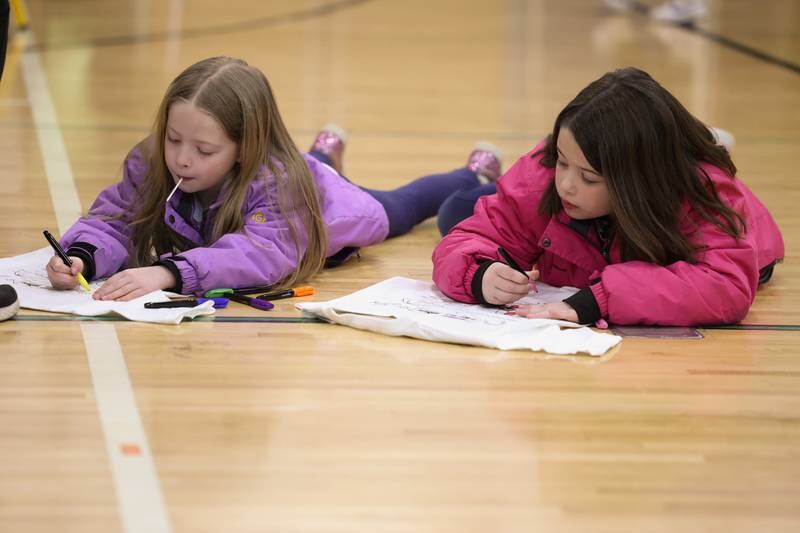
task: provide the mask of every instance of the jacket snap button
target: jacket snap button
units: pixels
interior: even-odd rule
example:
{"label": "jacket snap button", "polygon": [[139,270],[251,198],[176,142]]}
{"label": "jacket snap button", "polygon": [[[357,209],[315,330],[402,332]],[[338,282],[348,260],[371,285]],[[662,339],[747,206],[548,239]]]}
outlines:
{"label": "jacket snap button", "polygon": [[542,241],[542,246],[545,247],[549,247],[551,243],[551,240],[548,238],[544,238]]}
{"label": "jacket snap button", "polygon": [[175,218],[174,215],[169,215],[168,219],[171,224],[173,224],[175,222]]}

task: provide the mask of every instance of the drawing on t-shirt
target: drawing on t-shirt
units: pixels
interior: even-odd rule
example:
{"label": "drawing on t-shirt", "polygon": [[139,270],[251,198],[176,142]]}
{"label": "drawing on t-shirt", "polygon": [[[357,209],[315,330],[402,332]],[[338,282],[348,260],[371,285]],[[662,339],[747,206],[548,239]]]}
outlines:
{"label": "drawing on t-shirt", "polygon": [[0,284],[23,285],[31,287],[50,288],[51,284],[44,269],[38,270],[25,269],[23,268],[12,272],[0,273]]}
{"label": "drawing on t-shirt", "polygon": [[402,294],[410,291],[406,287],[395,294],[391,294],[391,289],[384,292],[379,299],[365,294],[363,303],[377,310],[381,309],[384,315],[397,315],[405,312],[420,313],[430,318],[439,317],[458,320],[468,324],[478,324],[492,326],[500,326],[510,322],[525,321],[530,319],[517,316],[512,313],[514,306],[523,304],[538,305],[561,301],[574,293],[576,289],[552,287],[540,283],[539,293],[532,293],[516,302],[513,306],[497,306],[465,305],[449,299],[434,288],[420,291],[416,295],[406,296]]}
{"label": "drawing on t-shirt", "polygon": [[[79,286],[71,290],[57,290],[53,288],[46,274],[45,265],[53,256],[53,251],[49,246],[29,253],[7,258],[0,258],[0,284],[9,284],[15,288],[22,308],[63,313],[71,313],[86,316],[96,316],[114,313],[131,320],[150,322],[174,324],[180,323],[183,318],[190,318],[214,313],[214,309],[210,306],[210,302],[189,308],[148,309],[143,306],[143,302],[156,301],[167,301],[168,295],[163,291],[156,291],[130,301],[106,301],[96,300]],[[94,291],[101,286],[105,280],[90,281],[90,286]]]}

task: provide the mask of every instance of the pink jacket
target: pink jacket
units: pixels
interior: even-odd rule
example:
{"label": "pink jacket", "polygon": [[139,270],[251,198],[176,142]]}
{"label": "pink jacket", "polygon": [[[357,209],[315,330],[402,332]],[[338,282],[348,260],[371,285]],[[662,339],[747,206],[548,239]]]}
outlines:
{"label": "pink jacket", "polygon": [[584,236],[569,226],[570,219],[563,210],[556,217],[542,216],[538,210],[540,200],[554,179],[555,170],[540,165],[541,156],[532,156],[538,147],[517,162],[498,182],[497,194],[480,198],[473,216],[458,224],[438,245],[433,254],[433,280],[445,294],[458,301],[478,303],[471,290],[471,283],[482,259],[500,260],[496,250],[501,245],[527,270],[536,263],[543,282],[556,286],[588,287],[592,281],[591,289],[603,317],[616,324],[689,325],[738,322],[744,318],[754,300],[761,269],[784,256],[784,245],[779,229],[766,208],[742,182],[709,165],[702,166],[711,178],[721,199],[742,215],[747,222],[747,232],[738,241],[684,207],[684,231],[693,230],[692,242],[705,246],[692,263],[682,261],[665,266],[639,261],[621,262],[619,243],[616,239],[611,245],[608,262],[604,259],[594,230]]}

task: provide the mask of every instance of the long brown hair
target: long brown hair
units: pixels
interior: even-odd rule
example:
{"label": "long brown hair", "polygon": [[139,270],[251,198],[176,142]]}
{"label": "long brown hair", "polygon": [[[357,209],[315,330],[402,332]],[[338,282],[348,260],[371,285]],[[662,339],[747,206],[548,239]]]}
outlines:
{"label": "long brown hair", "polygon": [[[625,68],[606,74],[583,89],[558,115],[552,132],[542,150],[542,165],[553,168],[558,160],[557,141],[562,126],[571,131],[588,162],[605,179],[612,208],[611,219],[616,236],[620,239],[623,260],[641,260],[663,265],[679,261],[692,261],[698,249],[681,231],[680,209],[683,201],[688,201],[694,211],[736,239],[746,230],[744,218],[721,201],[710,178],[698,165],[705,161],[735,177],[736,169],[727,150],[717,145],[710,130],[683,107],[679,101],[644,71],[634,68]],[[563,208],[553,182],[540,204],[540,213],[553,216]]]}
{"label": "long brown hair", "polygon": [[[238,162],[231,171],[223,190],[225,197],[216,216],[211,233],[212,242],[229,233],[240,231],[244,225],[243,209],[249,186],[264,166],[267,170],[268,190],[275,191],[278,214],[284,218],[298,255],[302,257],[296,269],[279,284],[287,286],[316,274],[324,265],[327,247],[326,229],[322,218],[319,194],[309,169],[283,123],[271,88],[264,74],[242,60],[226,57],[213,57],[191,65],[170,84],[157,112],[151,136],[140,145],[147,159],[147,172],[142,193],[141,206],[132,222],[135,263],[140,266],[152,264],[153,259],[165,253],[176,253],[187,249],[190,245],[164,222],[165,200],[175,184],[165,162],[164,147],[169,108],[175,102],[190,102],[215,118],[229,137],[238,145]],[[300,229],[293,221],[296,216],[299,220]],[[306,246],[305,254],[301,254],[302,245]]]}

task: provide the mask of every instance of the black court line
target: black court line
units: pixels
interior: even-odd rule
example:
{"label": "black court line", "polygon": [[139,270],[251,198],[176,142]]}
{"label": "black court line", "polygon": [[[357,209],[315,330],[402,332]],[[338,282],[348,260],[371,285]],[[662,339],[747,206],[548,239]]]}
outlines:
{"label": "black court line", "polygon": [[800,325],[788,325],[766,324],[733,324],[729,325],[725,325],[703,326],[696,329],[711,330],[754,330],[777,331],[800,331]]}
{"label": "black court line", "polygon": [[324,5],[280,15],[253,18],[243,21],[200,28],[192,28],[175,32],[167,31],[141,34],[100,37],[81,42],[65,43],[46,43],[34,44],[26,47],[25,52],[40,51],[68,50],[86,48],[102,48],[177,40],[184,40],[200,38],[211,39],[222,35],[251,30],[268,28],[280,25],[300,22],[328,16],[338,12],[369,3],[375,0],[339,0]]}
{"label": "black court line", "polygon": [[[204,322],[237,323],[330,323],[324,319],[313,317],[285,317],[231,316],[201,316],[185,322],[190,323]],[[73,315],[17,315],[10,320],[35,322],[39,321],[94,321],[129,322],[123,316],[107,315],[94,317]],[[762,324],[733,324],[729,325],[704,326],[696,328],[702,330],[740,330],[763,331],[800,331],[800,325]]]}
{"label": "black court line", "polygon": [[[314,317],[263,317],[209,316],[203,316],[186,320],[186,323],[199,322],[242,323],[329,323],[328,321]],[[118,315],[89,316],[67,315],[17,315],[9,320],[18,321],[24,321],[37,322],[39,321],[50,322],[92,321],[113,322],[132,322],[127,319]],[[167,325],[169,324],[152,323],[155,325]]]}
{"label": "black court line", "polygon": [[777,57],[770,54],[721,35],[713,33],[707,30],[700,28],[695,25],[677,25],[687,31],[694,33],[728,48],[732,49],[766,63],[774,65],[790,71],[796,74],[800,75],[800,65]]}
{"label": "black court line", "polygon": [[330,324],[326,320],[314,317],[250,317],[202,316],[191,320],[194,322],[211,322],[234,323],[323,323]]}
{"label": "black court line", "polygon": [[[699,27],[693,22],[685,23],[672,23],[671,25],[688,32],[693,33],[706,39],[765,63],[779,67],[794,73],[800,75],[800,65],[794,62],[780,58],[768,53],[724,36]],[[636,12],[644,16],[648,16],[649,8],[640,2],[634,2],[632,6]]]}

